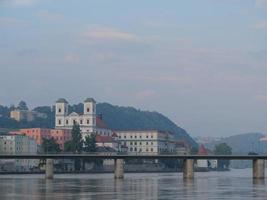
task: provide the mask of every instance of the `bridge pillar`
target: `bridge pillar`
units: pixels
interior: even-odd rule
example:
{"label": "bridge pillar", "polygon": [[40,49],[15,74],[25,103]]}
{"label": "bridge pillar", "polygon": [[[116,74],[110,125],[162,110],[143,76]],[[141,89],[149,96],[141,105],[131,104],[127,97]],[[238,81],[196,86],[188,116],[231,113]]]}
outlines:
{"label": "bridge pillar", "polygon": [[183,166],[183,178],[186,179],[193,179],[194,177],[194,160],[192,159],[184,159]]}
{"label": "bridge pillar", "polygon": [[124,175],[124,160],[122,159],[114,159],[114,178],[117,179],[123,179]]}
{"label": "bridge pillar", "polygon": [[53,169],[53,159],[46,159],[45,175],[45,178],[48,179],[53,179],[53,174],[54,176]]}
{"label": "bridge pillar", "polygon": [[263,159],[257,159],[253,160],[253,178],[256,179],[264,179],[265,177],[265,160]]}

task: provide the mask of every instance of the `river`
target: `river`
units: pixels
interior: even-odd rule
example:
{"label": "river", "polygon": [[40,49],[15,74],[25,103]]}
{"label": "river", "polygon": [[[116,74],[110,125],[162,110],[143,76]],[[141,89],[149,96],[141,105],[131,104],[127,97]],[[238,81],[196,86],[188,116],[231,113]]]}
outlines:
{"label": "river", "polygon": [[55,199],[59,200],[76,199],[103,200],[103,199],[114,200],[114,199],[129,200],[133,199],[144,200],[160,199],[165,200],[171,199],[192,200],[197,199],[201,200],[216,199],[224,199],[231,200],[238,199],[242,200],[249,199],[267,199],[267,188],[263,181],[257,182],[253,181],[251,177],[252,169],[245,169],[239,170],[233,169],[228,172],[201,172],[195,173],[195,179],[192,181],[184,181],[181,173],[128,173],[123,180],[115,180],[112,174],[79,174],[55,175],[55,180],[45,180],[42,175],[0,175],[0,200],[11,199],[27,200],[32,199]]}

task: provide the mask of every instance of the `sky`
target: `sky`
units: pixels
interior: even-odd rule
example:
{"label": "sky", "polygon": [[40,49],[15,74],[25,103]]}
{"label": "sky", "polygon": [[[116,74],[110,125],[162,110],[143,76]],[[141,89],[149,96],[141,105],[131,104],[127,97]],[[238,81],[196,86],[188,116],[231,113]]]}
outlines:
{"label": "sky", "polygon": [[112,104],[124,106],[133,106],[139,109],[161,112],[177,124],[185,129],[193,136],[226,136],[250,132],[260,132],[267,133],[267,0],[155,0],[137,1],[115,0],[0,0],[0,104],[5,105],[17,104],[21,100],[25,100],[30,107],[41,105],[53,105],[59,97],[65,97],[72,105],[81,102],[87,97],[93,97],[98,102],[108,102]]}

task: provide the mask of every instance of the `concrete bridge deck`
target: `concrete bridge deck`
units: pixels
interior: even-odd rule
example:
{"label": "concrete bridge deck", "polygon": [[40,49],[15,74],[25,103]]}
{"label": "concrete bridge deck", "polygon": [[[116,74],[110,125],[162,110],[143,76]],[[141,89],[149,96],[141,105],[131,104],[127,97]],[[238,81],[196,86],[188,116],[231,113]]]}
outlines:
{"label": "concrete bridge deck", "polygon": [[106,153],[88,154],[82,153],[84,154],[38,154],[34,155],[26,154],[18,154],[14,155],[8,154],[0,154],[0,159],[46,159],[46,178],[51,179],[53,178],[53,159],[81,159],[85,158],[100,159],[114,159],[115,163],[114,170],[114,178],[123,178],[124,174],[124,160],[133,159],[178,159],[183,160],[183,175],[185,179],[194,179],[194,160],[207,159],[212,160],[218,160],[222,159],[231,160],[253,160],[253,179],[265,179],[265,160],[267,160],[267,155],[177,155],[169,154],[170,155],[133,154]]}
{"label": "concrete bridge deck", "polygon": [[33,154],[35,155],[27,154],[0,154],[0,159],[65,159],[86,158],[90,158],[97,159],[95,158],[104,159],[182,159],[180,160],[188,159],[192,159],[196,160],[207,159],[211,160],[213,159],[218,160],[222,159],[231,160],[254,160],[258,159],[267,160],[267,155],[177,155],[171,154],[167,155],[161,154],[163,155],[139,154],[119,154],[109,153],[105,153],[103,154]]}

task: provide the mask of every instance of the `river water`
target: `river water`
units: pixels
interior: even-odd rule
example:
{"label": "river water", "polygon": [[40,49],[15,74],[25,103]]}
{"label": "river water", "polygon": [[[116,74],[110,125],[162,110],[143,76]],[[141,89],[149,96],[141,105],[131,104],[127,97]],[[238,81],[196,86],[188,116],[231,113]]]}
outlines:
{"label": "river water", "polygon": [[164,200],[173,199],[179,199],[192,200],[197,199],[201,200],[214,199],[224,199],[231,200],[238,199],[242,200],[251,199],[267,199],[267,187],[263,181],[257,182],[253,181],[251,177],[251,169],[234,170],[234,169],[229,172],[201,172],[195,173],[195,177],[194,181],[184,181],[181,173],[151,173],[125,174],[124,180],[115,180],[112,174],[103,174],[55,175],[55,180],[45,180],[42,175],[0,175],[0,200],[11,199],[27,200],[34,199],[58,199],[56,200],[78,199],[101,200],[106,199],[111,200],[115,199],[128,200],[132,199],[145,200],[160,199]]}

